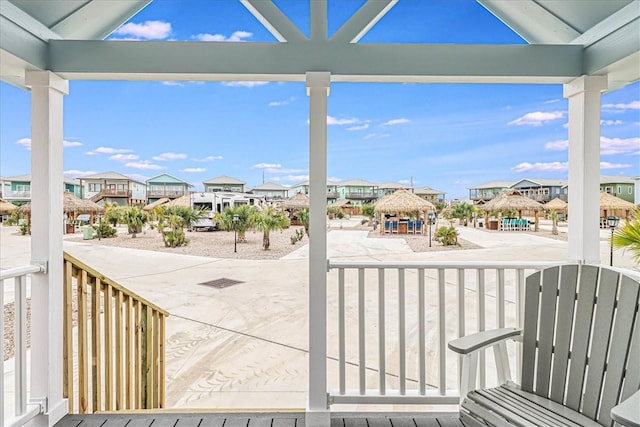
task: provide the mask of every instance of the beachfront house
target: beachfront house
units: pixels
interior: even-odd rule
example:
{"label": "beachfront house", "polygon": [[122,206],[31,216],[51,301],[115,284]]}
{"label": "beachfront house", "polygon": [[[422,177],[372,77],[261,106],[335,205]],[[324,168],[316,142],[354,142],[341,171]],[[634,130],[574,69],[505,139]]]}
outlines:
{"label": "beachfront house", "polygon": [[162,198],[175,199],[188,194],[193,185],[181,179],[171,175],[164,173],[147,180],[146,185],[147,204],[152,203]]}
{"label": "beachfront house", "polygon": [[[3,82],[28,90],[31,98],[32,213],[31,264],[1,271],[2,280],[15,280],[17,346],[14,390],[3,392],[0,407],[14,410],[0,422],[10,426],[27,424],[52,427],[69,412],[104,412],[88,418],[87,426],[122,421],[121,410],[164,407],[164,317],[169,313],[108,280],[82,263],[63,254],[62,206],[64,96],[74,97],[69,80],[221,81],[226,80],[300,82],[300,97],[308,96],[310,227],[308,281],[300,288],[308,291],[309,309],[304,351],[308,354],[306,427],[331,426],[330,413],[338,404],[373,404],[426,405],[435,410],[460,403],[459,376],[447,374],[447,366],[458,367],[458,358],[446,349],[448,333],[458,336],[494,325],[505,326],[504,300],[514,298],[515,327],[525,325],[521,310],[524,272],[542,268],[523,253],[519,264],[498,265],[479,260],[441,264],[367,261],[377,271],[365,277],[363,262],[330,260],[326,247],[327,124],[329,96],[357,82],[526,84],[539,83],[561,85],[567,102],[568,146],[569,226],[567,260],[585,264],[601,264],[598,208],[601,93],[640,80],[639,9],[637,0],[565,2],[479,0],[481,4],[523,38],[523,44],[446,44],[379,40],[375,43],[359,43],[391,9],[413,3],[393,0],[367,1],[329,33],[327,0],[309,1],[309,29],[300,30],[274,2],[250,0],[240,2],[273,36],[273,42],[237,43],[182,41],[103,40],[150,2],[145,0],[36,2],[29,0],[2,1],[0,12],[0,56]],[[342,291],[358,293],[362,301],[380,300],[380,307],[395,303],[400,313],[417,314],[414,324],[426,324],[420,315],[434,302],[437,315],[427,330],[416,327],[422,337],[428,332],[438,338],[433,346],[405,342],[405,317],[393,320],[356,304],[329,318],[328,306],[345,307]],[[30,277],[30,357],[26,350],[26,277]],[[566,375],[548,367],[535,382],[564,383]],[[394,348],[392,358],[364,340],[372,336]],[[100,346],[101,331],[118,331],[118,344]],[[607,355],[618,355],[616,344],[593,350],[602,355],[601,372]],[[477,300],[474,319],[465,323],[465,306]],[[601,299],[580,307],[580,313],[599,311]],[[426,286],[439,292],[425,305],[421,292]],[[363,186],[357,202],[366,201],[365,192],[377,193],[376,184]],[[480,384],[487,380],[483,354],[479,355]],[[597,415],[598,395],[582,401]],[[389,279],[369,288],[364,282],[369,276]],[[76,354],[80,358],[78,376],[69,366]],[[421,365],[415,376],[407,376],[406,366]],[[415,359],[406,360],[408,345],[416,346]],[[581,390],[591,388],[578,382],[577,406],[581,406]],[[609,331],[610,318],[605,320],[597,329]],[[541,339],[541,344],[550,350],[556,342]],[[426,382],[424,372],[435,371],[433,381]],[[452,302],[445,304],[445,294],[453,289]],[[425,23],[434,16],[411,16]],[[405,286],[410,277],[426,280]],[[80,299],[72,300],[70,292],[76,288]],[[241,395],[244,405],[252,405],[252,399]],[[108,347],[101,357],[89,354]],[[511,148],[520,150],[522,142],[514,141]],[[425,279],[420,267],[432,270]],[[75,315],[71,301],[80,301]],[[235,424],[250,425],[236,416]],[[605,395],[618,401],[619,393]],[[347,353],[344,343],[355,346]],[[412,150],[404,151],[410,161]]]}
{"label": "beachfront house", "polygon": [[492,199],[510,187],[513,183],[513,181],[498,180],[494,180],[469,188],[469,199],[476,204],[480,203],[484,203]]}
{"label": "beachfront house", "polygon": [[633,177],[621,176],[616,176],[602,175],[600,178],[600,190],[608,193],[632,203],[639,204],[640,200],[635,197],[635,190],[637,182]]}
{"label": "beachfront house", "polygon": [[436,189],[434,189],[428,186],[416,188],[414,190],[414,194],[434,204],[439,203],[445,203],[446,199],[445,198],[446,192],[441,191]]}
{"label": "beachfront house", "polygon": [[[340,194],[337,190],[337,185],[331,182],[327,182],[326,192],[327,203],[331,204],[340,198]],[[304,181],[294,185],[290,188],[288,193],[289,197],[299,193],[309,195],[309,191],[310,185],[309,181]]]}
{"label": "beachfront house", "polygon": [[377,198],[379,199],[385,196],[385,195],[392,194],[399,189],[409,189],[410,187],[404,184],[397,182],[386,182],[378,185]]}
{"label": "beachfront house", "polygon": [[268,182],[257,186],[247,191],[252,194],[259,195],[265,197],[265,201],[272,201],[283,200],[288,197],[289,188],[279,184],[270,182]]}
{"label": "beachfront house", "polygon": [[364,204],[373,203],[378,199],[378,184],[360,179],[349,179],[351,180],[346,180],[336,183],[336,188],[339,195],[339,199],[349,200],[352,206],[360,206]]}
{"label": "beachfront house", "polygon": [[239,179],[227,176],[220,176],[203,181],[204,188],[204,192],[230,192],[245,193],[245,188],[246,182]]}
{"label": "beachfront house", "polygon": [[119,173],[111,171],[107,172],[83,176],[79,179],[81,190],[81,198],[88,199],[98,204],[113,203],[123,206],[142,204],[147,204],[147,188],[146,184]]}
{"label": "beachfront house", "polygon": [[523,195],[531,199],[541,203],[549,202],[555,198],[559,198],[565,201],[567,200],[567,195],[566,191],[567,185],[567,180],[557,179],[533,179],[525,178],[514,183],[509,187],[519,191]]}
{"label": "beachfront house", "polygon": [[[9,177],[0,177],[0,197],[10,202],[26,203],[31,201],[31,174],[25,174]],[[64,177],[63,180],[64,191],[72,193],[76,196],[80,197],[80,184],[79,180],[72,178]]]}

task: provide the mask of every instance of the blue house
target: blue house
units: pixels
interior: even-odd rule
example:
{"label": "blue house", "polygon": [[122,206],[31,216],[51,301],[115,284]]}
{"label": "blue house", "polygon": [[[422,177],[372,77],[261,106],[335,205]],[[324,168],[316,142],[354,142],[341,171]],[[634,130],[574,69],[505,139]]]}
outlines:
{"label": "blue house", "polygon": [[193,185],[181,179],[171,175],[164,173],[146,180],[147,192],[147,204],[152,203],[162,198],[166,198],[173,199],[181,197],[188,194]]}

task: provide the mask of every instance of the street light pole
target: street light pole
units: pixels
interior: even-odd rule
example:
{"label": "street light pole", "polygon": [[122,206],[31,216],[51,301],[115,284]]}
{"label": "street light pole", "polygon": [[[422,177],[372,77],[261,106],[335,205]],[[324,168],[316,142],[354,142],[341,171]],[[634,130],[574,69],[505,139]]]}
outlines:
{"label": "street light pole", "polygon": [[607,224],[611,231],[610,244],[610,266],[613,266],[613,239],[614,231],[617,226],[619,222],[619,218],[616,216],[608,216],[607,219]]}
{"label": "street light pole", "polygon": [[234,253],[238,252],[237,251],[237,224],[239,220],[239,216],[238,214],[234,214],[233,218],[234,230]]}

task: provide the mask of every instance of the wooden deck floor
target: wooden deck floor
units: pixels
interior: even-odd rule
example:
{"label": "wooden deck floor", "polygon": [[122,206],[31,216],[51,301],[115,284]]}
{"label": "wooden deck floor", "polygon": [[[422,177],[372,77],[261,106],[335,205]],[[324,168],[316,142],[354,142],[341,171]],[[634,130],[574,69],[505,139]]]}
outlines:
{"label": "wooden deck floor", "polygon": [[[244,413],[232,414],[210,413],[146,413],[142,414],[103,414],[81,415],[68,415],[57,423],[55,427],[300,427],[305,426],[304,413]],[[461,427],[465,426],[458,420],[458,414],[440,413],[409,414],[405,413],[361,413],[357,414],[331,413],[331,427]]]}

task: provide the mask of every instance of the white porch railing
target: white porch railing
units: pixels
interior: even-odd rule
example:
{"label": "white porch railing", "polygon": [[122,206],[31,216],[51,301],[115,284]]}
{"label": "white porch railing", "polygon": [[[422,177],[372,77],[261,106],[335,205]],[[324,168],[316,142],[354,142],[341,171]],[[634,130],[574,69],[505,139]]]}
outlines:
{"label": "white porch railing", "polygon": [[[27,360],[27,276],[34,273],[44,272],[44,268],[38,264],[21,267],[0,271],[0,284],[2,284],[2,292],[0,292],[0,304],[3,308],[3,315],[0,319],[0,330],[5,331],[4,317],[5,291],[13,298],[14,310],[14,331],[13,335],[14,353],[13,357],[14,363],[14,370],[13,391],[10,390],[11,385],[6,389],[4,361],[2,365],[0,387],[1,400],[0,405],[0,424],[8,427],[21,426],[39,414],[42,409],[40,404],[30,402],[27,390],[27,372],[29,368]],[[13,394],[14,404],[13,416],[9,417],[5,416],[6,405],[10,405],[7,398]],[[0,353],[4,354],[4,338],[0,343]],[[12,281],[14,285],[13,294],[9,287]]]}
{"label": "white porch railing", "polygon": [[[532,272],[558,263],[496,262],[348,262],[328,261],[330,273],[327,296],[327,314],[328,360],[337,362],[337,367],[329,362],[327,378],[329,404],[455,404],[459,402],[458,383],[460,364],[458,356],[447,350],[447,341],[467,334],[495,327],[521,327],[523,322],[523,295],[525,276]],[[479,376],[480,386],[493,382],[493,370],[486,370],[487,362],[483,353],[480,358]],[[516,372],[520,371],[519,361],[520,345],[512,348],[510,357],[516,359]]]}

